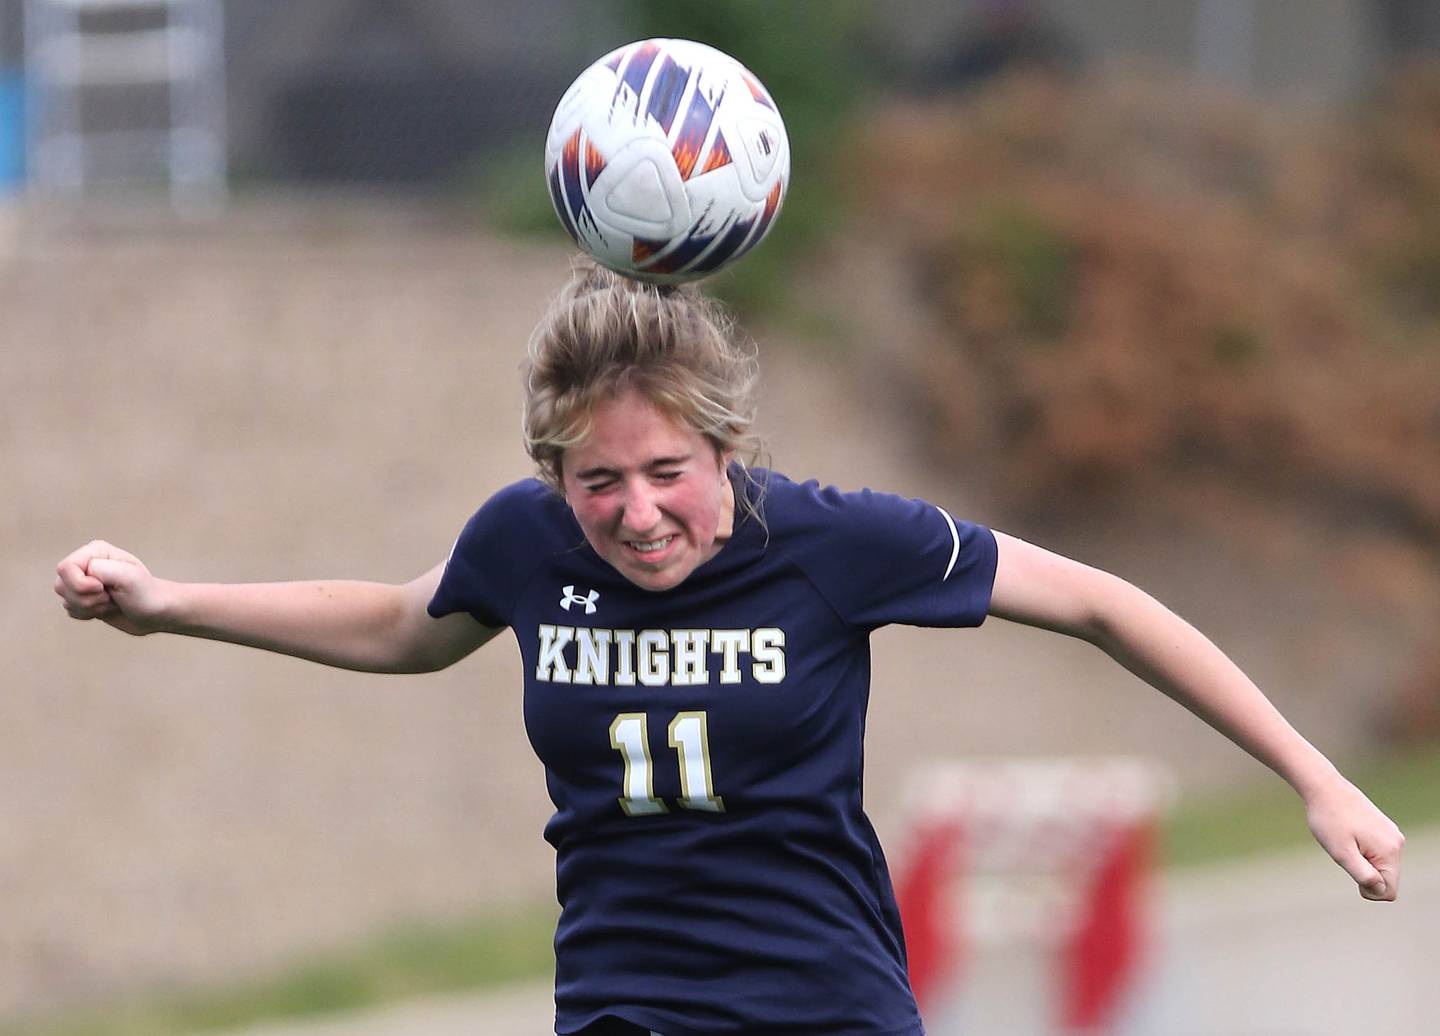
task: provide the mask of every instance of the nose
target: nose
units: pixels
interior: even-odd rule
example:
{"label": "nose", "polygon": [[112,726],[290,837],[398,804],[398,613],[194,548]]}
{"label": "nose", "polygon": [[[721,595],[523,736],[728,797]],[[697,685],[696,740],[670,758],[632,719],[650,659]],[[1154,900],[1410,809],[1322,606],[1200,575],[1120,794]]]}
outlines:
{"label": "nose", "polygon": [[626,527],[635,532],[642,533],[654,528],[660,519],[660,512],[654,488],[642,480],[628,482],[623,504],[623,520]]}

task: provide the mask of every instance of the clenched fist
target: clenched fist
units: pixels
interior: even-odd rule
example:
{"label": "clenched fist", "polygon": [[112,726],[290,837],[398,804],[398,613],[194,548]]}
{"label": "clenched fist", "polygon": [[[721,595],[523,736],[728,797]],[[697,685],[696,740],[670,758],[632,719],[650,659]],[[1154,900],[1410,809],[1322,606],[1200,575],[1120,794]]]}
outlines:
{"label": "clenched fist", "polygon": [[83,620],[99,619],[131,635],[143,635],[163,629],[164,593],[165,582],[153,576],[137,557],[104,541],[95,540],[72,552],[58,564],[54,587],[70,617]]}

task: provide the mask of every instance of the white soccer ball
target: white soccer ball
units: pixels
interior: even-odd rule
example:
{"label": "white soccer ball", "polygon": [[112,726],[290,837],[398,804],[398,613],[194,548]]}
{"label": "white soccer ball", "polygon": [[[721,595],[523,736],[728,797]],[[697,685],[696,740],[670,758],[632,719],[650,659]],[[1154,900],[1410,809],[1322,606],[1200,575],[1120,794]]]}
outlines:
{"label": "white soccer ball", "polygon": [[589,66],[561,97],[547,135],[544,171],[558,218],[575,242],[602,264],[628,276],[659,283],[677,283],[707,275],[745,254],[766,235],[783,202],[789,180],[789,142],[778,108],[758,79],[736,60],[705,44],[676,39],[647,39],[619,48]]}

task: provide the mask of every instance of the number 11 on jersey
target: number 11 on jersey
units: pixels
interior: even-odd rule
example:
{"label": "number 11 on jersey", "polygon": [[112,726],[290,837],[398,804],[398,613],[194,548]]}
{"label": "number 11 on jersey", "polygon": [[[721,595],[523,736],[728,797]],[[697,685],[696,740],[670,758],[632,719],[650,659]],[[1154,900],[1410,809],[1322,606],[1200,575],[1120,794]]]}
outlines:
{"label": "number 11 on jersey", "polygon": [[[688,809],[715,812],[724,812],[723,800],[714,791],[711,771],[706,712],[701,711],[679,712],[669,724],[669,746],[677,752],[682,794],[679,805]],[[649,748],[647,715],[643,713],[623,713],[617,715],[610,728],[610,744],[621,753],[624,761],[623,795],[618,799],[622,809],[629,816],[654,815],[669,812],[665,802],[654,795],[653,764]]]}

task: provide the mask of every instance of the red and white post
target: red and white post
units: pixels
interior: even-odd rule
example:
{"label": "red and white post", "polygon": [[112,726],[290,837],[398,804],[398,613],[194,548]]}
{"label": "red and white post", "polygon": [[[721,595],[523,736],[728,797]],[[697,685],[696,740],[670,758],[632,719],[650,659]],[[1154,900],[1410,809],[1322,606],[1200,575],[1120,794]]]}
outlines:
{"label": "red and white post", "polygon": [[1161,767],[1126,758],[1052,758],[935,763],[918,770],[907,787],[908,843],[895,873],[896,891],[905,927],[911,980],[931,1035],[1098,1036],[1116,1031],[1143,982],[1149,939],[1150,878],[1154,867],[1158,819],[1173,796],[1173,781]]}

